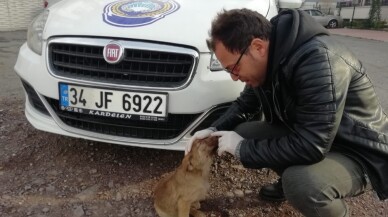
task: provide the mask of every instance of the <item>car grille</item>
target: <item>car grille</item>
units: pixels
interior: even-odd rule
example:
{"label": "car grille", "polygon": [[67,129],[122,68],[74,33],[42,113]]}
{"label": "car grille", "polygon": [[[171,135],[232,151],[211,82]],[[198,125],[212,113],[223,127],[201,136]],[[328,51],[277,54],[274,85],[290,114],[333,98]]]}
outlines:
{"label": "car grille", "polygon": [[43,104],[35,90],[26,82],[22,80],[22,84],[28,96],[28,99],[31,105],[40,112],[46,115],[49,115],[49,113]]}
{"label": "car grille", "polygon": [[136,138],[147,139],[172,139],[180,135],[200,114],[168,114],[168,120],[164,122],[159,122],[135,120],[130,120],[96,116],[59,110],[59,100],[45,97],[59,118],[67,125],[75,128],[93,132],[116,136]]}
{"label": "car grille", "polygon": [[61,43],[55,42],[49,44],[49,61],[53,73],[59,76],[70,78],[108,83],[155,87],[166,87],[170,88],[179,87],[185,84],[188,80],[193,70],[195,61],[193,56],[189,54],[160,51],[135,49],[125,48],[125,55],[123,60],[116,64],[110,64],[105,61],[103,57],[103,46],[98,46],[75,44]]}

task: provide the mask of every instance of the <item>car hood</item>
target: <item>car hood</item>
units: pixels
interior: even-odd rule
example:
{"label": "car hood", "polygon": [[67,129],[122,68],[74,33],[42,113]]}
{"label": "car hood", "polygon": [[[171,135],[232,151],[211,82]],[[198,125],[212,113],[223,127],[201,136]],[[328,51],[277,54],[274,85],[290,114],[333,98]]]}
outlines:
{"label": "car hood", "polygon": [[208,51],[205,40],[208,36],[208,32],[211,22],[215,15],[223,9],[240,8],[251,8],[266,16],[269,10],[270,4],[270,0],[169,0],[126,0],[122,1],[102,0],[65,0],[56,4],[49,8],[50,13],[48,17],[43,35],[43,39],[47,39],[55,36],[85,36],[113,38],[118,38],[154,41],[158,42],[178,44],[196,47],[199,51],[204,52]]}

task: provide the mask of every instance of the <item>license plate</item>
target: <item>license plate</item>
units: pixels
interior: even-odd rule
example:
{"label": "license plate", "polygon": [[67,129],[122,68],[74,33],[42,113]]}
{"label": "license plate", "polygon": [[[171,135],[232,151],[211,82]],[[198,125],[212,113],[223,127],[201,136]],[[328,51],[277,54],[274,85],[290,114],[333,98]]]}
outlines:
{"label": "license plate", "polygon": [[163,93],[140,92],[132,91],[125,91],[99,88],[95,88],[75,85],[62,83],[59,83],[59,95],[60,109],[67,111],[99,116],[114,118],[137,120],[158,121],[167,121],[167,101],[168,95]]}

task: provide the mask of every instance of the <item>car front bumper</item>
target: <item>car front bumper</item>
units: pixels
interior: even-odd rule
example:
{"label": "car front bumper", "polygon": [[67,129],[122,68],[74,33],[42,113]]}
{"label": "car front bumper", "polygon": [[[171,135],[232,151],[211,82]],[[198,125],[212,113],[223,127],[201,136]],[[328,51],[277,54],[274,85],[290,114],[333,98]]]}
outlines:
{"label": "car front bumper", "polygon": [[[184,88],[178,89],[165,89],[155,90],[168,94],[169,98],[168,104],[169,116],[190,115],[192,118],[180,132],[172,138],[164,139],[156,139],[138,136],[134,137],[129,134],[127,135],[108,132],[104,129],[100,130],[92,130],[80,125],[72,125],[61,117],[61,115],[55,107],[56,102],[59,98],[58,83],[63,82],[72,83],[97,87],[112,88],[117,88],[117,85],[107,83],[105,84],[97,84],[82,80],[70,80],[53,75],[47,61],[47,57],[48,49],[44,49],[42,56],[38,55],[31,51],[25,43],[20,49],[19,55],[15,66],[15,70],[22,80],[26,93],[26,105],[25,114],[29,122],[36,128],[40,130],[62,135],[96,141],[123,145],[172,150],[184,150],[184,146],[191,137],[192,133],[200,128],[210,124],[219,114],[213,115],[227,108],[227,104],[236,99],[243,87],[243,84],[239,82],[233,82],[226,73],[220,72],[212,72],[208,69],[208,65],[210,58],[210,54],[206,53],[201,55],[200,61],[198,61],[193,79]],[[135,90],[143,90],[142,87],[121,86],[120,89],[128,91]],[[149,90],[149,86],[144,89]]]}

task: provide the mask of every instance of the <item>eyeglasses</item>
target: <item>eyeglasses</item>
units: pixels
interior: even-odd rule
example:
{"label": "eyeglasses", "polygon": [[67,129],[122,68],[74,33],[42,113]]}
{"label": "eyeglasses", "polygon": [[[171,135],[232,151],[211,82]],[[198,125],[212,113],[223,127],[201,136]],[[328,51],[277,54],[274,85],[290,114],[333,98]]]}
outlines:
{"label": "eyeglasses", "polygon": [[248,45],[243,51],[236,62],[231,70],[230,70],[226,68],[224,70],[229,73],[233,75],[238,77],[238,75],[234,73],[234,71],[236,67],[239,63],[245,53],[249,47]]}

